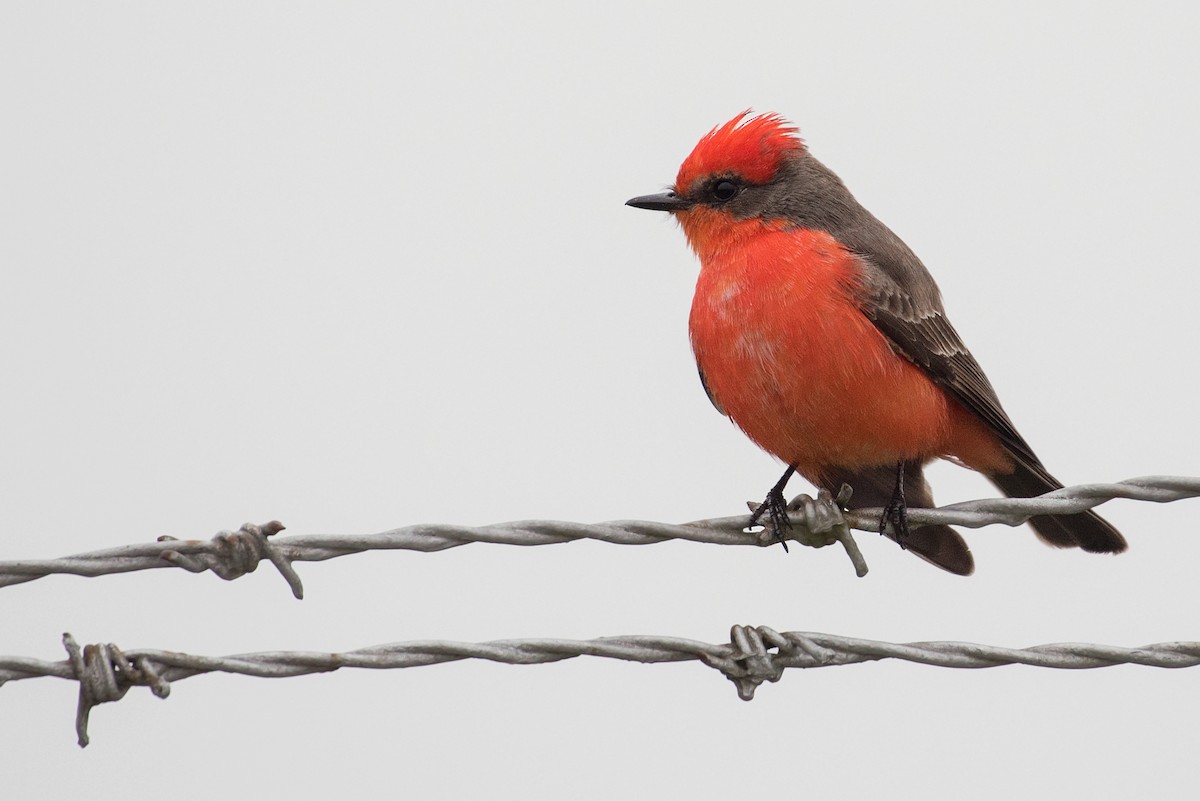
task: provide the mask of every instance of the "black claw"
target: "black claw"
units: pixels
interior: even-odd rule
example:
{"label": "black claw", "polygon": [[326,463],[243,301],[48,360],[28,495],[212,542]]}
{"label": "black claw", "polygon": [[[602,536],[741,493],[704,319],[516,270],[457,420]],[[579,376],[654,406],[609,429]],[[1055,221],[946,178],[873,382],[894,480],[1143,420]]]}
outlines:
{"label": "black claw", "polygon": [[880,535],[885,534],[888,522],[891,522],[894,538],[903,551],[907,549],[906,542],[910,535],[904,489],[904,464],[901,460],[897,465],[897,476],[896,485],[891,499],[882,512],[880,524]]}
{"label": "black claw", "polygon": [[786,553],[788,549],[784,534],[791,529],[790,519],[788,513],[788,505],[783,493],[787,483],[795,471],[795,466],[789,466],[779,481],[769,491],[764,501],[752,514],[750,518],[750,525],[756,525],[765,513],[768,517],[770,527],[776,539],[783,547]]}

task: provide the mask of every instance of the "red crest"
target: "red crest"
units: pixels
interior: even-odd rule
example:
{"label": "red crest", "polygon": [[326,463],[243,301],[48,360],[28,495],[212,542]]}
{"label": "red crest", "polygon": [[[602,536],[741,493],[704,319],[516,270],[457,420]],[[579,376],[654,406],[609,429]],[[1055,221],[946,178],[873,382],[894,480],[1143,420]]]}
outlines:
{"label": "red crest", "polygon": [[681,166],[674,186],[677,192],[686,193],[694,181],[700,177],[723,173],[735,174],[752,183],[765,183],[773,177],[784,159],[790,154],[805,147],[797,133],[798,129],[776,113],[767,113],[747,118],[752,113],[748,109],[722,125],[715,128],[702,138]]}

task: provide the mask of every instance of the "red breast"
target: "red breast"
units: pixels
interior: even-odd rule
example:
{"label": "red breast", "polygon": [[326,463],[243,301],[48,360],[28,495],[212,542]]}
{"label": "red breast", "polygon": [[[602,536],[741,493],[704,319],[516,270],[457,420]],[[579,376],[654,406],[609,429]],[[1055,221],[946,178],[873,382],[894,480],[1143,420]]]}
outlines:
{"label": "red breast", "polygon": [[860,291],[861,263],[828,233],[757,219],[739,220],[700,206],[677,215],[702,264],[690,316],[690,333],[697,360],[714,400],[751,439],[812,479],[824,464],[852,468],[945,456],[958,459],[977,469],[1002,469],[1010,460],[988,429],[953,400],[924,373],[895,350],[864,313]]}

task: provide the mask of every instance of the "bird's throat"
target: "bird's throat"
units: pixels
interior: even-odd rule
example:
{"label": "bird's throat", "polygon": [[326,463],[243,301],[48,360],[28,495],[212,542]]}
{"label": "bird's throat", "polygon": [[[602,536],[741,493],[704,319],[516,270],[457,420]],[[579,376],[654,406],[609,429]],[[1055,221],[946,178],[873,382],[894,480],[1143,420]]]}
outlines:
{"label": "bird's throat", "polygon": [[691,247],[704,265],[730,257],[755,239],[771,232],[784,229],[787,225],[781,221],[770,221],[759,218],[738,219],[727,213],[704,206],[696,206],[688,210],[676,213],[676,217]]}

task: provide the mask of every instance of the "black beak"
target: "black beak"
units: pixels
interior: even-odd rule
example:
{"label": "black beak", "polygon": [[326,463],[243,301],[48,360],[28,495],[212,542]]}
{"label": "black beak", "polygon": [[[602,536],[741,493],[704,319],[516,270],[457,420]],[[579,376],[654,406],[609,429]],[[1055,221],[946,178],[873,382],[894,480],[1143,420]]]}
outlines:
{"label": "black beak", "polygon": [[636,197],[627,201],[626,205],[642,209],[672,212],[684,211],[693,206],[692,202],[678,196],[672,191],[661,193]]}

